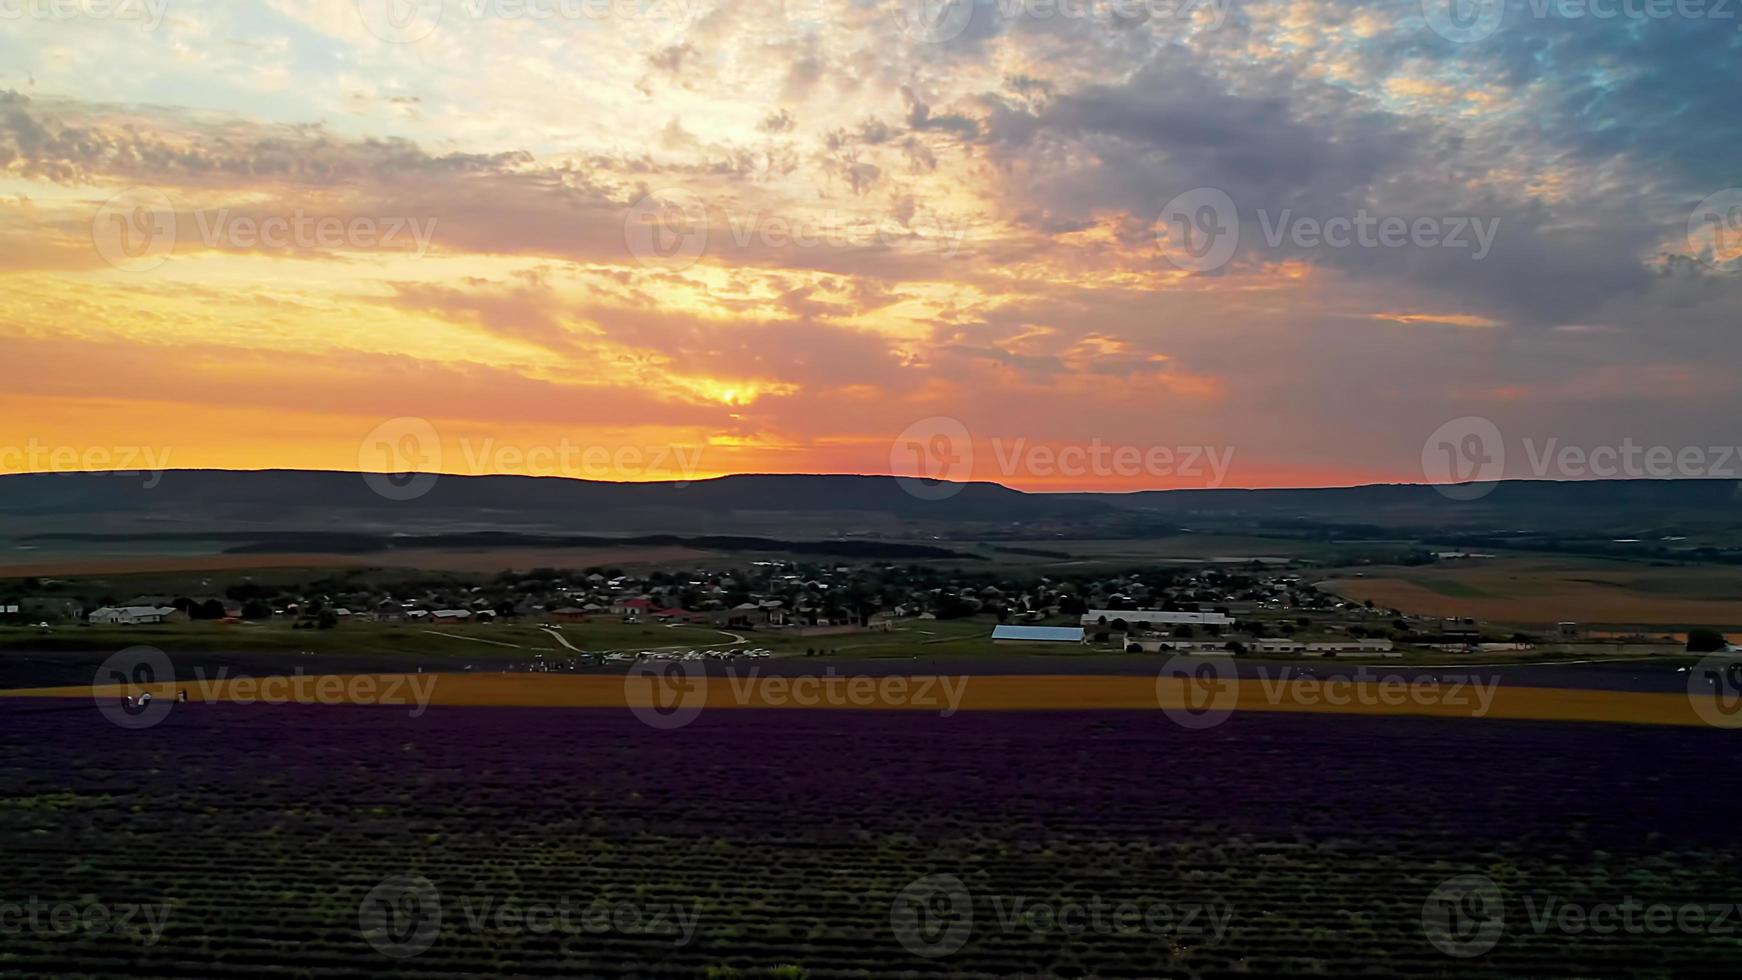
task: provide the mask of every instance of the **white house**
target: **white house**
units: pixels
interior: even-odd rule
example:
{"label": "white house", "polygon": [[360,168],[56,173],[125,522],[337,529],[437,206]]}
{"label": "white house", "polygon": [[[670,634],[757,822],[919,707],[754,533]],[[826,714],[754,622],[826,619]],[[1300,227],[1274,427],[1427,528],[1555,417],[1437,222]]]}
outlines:
{"label": "white house", "polygon": [[120,606],[118,607],[102,607],[91,612],[89,622],[94,625],[134,625],[164,623],[178,612],[173,606]]}
{"label": "white house", "polygon": [[1227,649],[1227,641],[1221,639],[1201,640],[1165,638],[1140,640],[1127,639],[1121,648],[1129,652],[1134,645],[1142,652],[1208,655],[1231,655],[1232,651]]}

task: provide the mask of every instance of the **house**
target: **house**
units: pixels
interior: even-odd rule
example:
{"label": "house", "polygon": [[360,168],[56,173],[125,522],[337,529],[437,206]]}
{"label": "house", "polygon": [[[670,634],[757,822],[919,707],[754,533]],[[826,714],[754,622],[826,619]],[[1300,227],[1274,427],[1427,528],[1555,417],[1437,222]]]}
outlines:
{"label": "house", "polygon": [[1229,655],[1233,652],[1228,649],[1228,641],[1220,639],[1206,639],[1202,640],[1169,638],[1136,640],[1127,638],[1119,643],[1120,648],[1128,652],[1146,652],[1209,655]]}
{"label": "house", "polygon": [[117,604],[117,607],[157,607],[172,606],[193,610],[210,610],[214,612],[221,609],[224,616],[240,617],[241,605],[239,601],[220,596],[210,595],[199,595],[172,597],[165,595],[139,595]]}
{"label": "house", "polygon": [[611,612],[616,615],[620,615],[629,620],[638,620],[646,616],[654,607],[653,600],[646,598],[626,598],[613,601]]}
{"label": "house", "polygon": [[1122,619],[1129,624],[1143,623],[1155,627],[1171,627],[1179,625],[1232,625],[1232,617],[1222,613],[1180,612],[1175,611],[1090,609],[1081,617],[1081,624],[1086,627],[1098,625],[1104,620],[1108,625]]}
{"label": "house", "polygon": [[185,614],[171,606],[119,606],[98,608],[89,615],[89,622],[94,625],[136,625],[165,623],[179,617],[185,619]]}
{"label": "house", "polygon": [[1467,642],[1473,644],[1480,641],[1481,635],[1480,628],[1471,620],[1446,619],[1441,621],[1438,629],[1440,642]]}
{"label": "house", "polygon": [[780,600],[765,600],[757,604],[767,614],[767,625],[776,627],[788,625],[788,612],[784,607],[784,603]]}
{"label": "house", "polygon": [[430,613],[433,620],[440,622],[458,622],[467,620],[472,617],[472,611],[464,609],[437,609]]}
{"label": "house", "polygon": [[994,628],[991,637],[994,643],[1083,643],[1085,631],[1080,627],[1060,627],[1038,626],[1000,625]]}
{"label": "house", "polygon": [[708,613],[709,621],[715,626],[752,628],[769,625],[771,612],[754,603],[746,602],[730,609],[714,610]]}
{"label": "house", "polygon": [[581,622],[587,619],[587,611],[573,606],[565,606],[552,611],[550,615],[552,620],[562,622]]}

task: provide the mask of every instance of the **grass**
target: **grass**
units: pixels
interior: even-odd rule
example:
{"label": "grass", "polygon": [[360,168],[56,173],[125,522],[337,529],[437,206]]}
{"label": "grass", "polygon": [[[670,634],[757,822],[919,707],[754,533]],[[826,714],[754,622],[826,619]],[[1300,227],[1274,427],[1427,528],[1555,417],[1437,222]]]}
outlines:
{"label": "grass", "polygon": [[[343,652],[447,654],[474,658],[493,647],[506,653],[516,646],[532,652],[563,649],[555,638],[532,622],[468,624],[345,622],[330,630],[294,629],[289,621],[233,623],[195,622],[132,626],[56,626],[45,632],[33,627],[0,627],[0,650],[83,650],[116,649],[141,644],[186,651],[311,651],[317,654]],[[731,642],[731,638],[710,627],[673,627],[602,620],[597,622],[561,624],[560,632],[575,646],[587,650],[631,649],[678,645],[701,646]]]}
{"label": "grass", "polygon": [[[170,655],[178,676],[389,673],[495,671],[527,665],[540,656],[562,661],[571,654],[535,623],[438,625],[345,623],[332,630],[296,630],[283,621],[258,625],[201,622],[137,627],[62,627],[45,634],[34,629],[0,628],[0,690],[86,684],[111,656],[132,646],[152,646]],[[1070,644],[992,644],[992,617],[910,622],[893,631],[806,637],[783,631],[730,631],[745,637],[744,647],[760,647],[819,666],[883,660],[906,663],[904,670],[946,669],[951,665],[1046,660],[1060,672],[1071,673],[1073,660],[1082,662],[1082,673],[1143,672],[1158,669],[1168,656]],[[1620,644],[1547,645],[1534,650],[1476,655],[1407,648],[1396,658],[1262,658],[1286,663],[1408,665],[1464,663],[1478,665],[1677,655],[1676,646]],[[707,627],[603,622],[563,624],[559,633],[577,648],[591,652],[720,646],[733,642],[724,632]]]}

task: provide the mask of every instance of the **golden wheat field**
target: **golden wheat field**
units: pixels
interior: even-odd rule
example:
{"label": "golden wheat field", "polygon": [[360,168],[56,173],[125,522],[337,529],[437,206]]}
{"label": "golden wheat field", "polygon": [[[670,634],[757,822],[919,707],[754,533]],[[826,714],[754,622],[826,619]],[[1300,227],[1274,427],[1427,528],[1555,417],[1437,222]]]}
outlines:
{"label": "golden wheat field", "polygon": [[1417,568],[1373,568],[1360,577],[1341,577],[1324,582],[1324,587],[1344,596],[1409,613],[1467,617],[1501,623],[1540,627],[1570,620],[1577,623],[1675,627],[1701,626],[1742,627],[1742,570],[1723,566],[1660,566],[1586,559],[1504,559],[1490,561],[1456,562]]}
{"label": "golden wheat field", "polygon": [[954,714],[959,711],[1165,710],[1183,719],[1239,711],[1605,722],[1664,725],[1708,725],[1687,694],[1576,690],[1397,675],[1362,681],[1286,676],[1269,679],[1208,678],[1200,680],[1142,675],[779,676],[666,678],[622,675],[581,677],[516,674],[429,674],[402,675],[305,675],[140,685],[79,686],[0,692],[0,697],[75,698],[114,703],[145,690],[167,700],[186,690],[190,702],[259,705],[263,711],[281,704],[354,704],[423,710],[430,706],[633,709],[664,712],[727,709],[840,709]]}

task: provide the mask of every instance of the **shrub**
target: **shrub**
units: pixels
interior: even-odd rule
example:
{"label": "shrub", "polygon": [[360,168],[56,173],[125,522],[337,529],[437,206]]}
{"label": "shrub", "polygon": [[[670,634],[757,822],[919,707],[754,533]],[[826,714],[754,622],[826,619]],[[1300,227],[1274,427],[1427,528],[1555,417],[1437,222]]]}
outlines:
{"label": "shrub", "polygon": [[1727,639],[1723,634],[1711,629],[1696,628],[1689,630],[1686,648],[1687,652],[1705,653],[1725,650],[1728,646]]}

